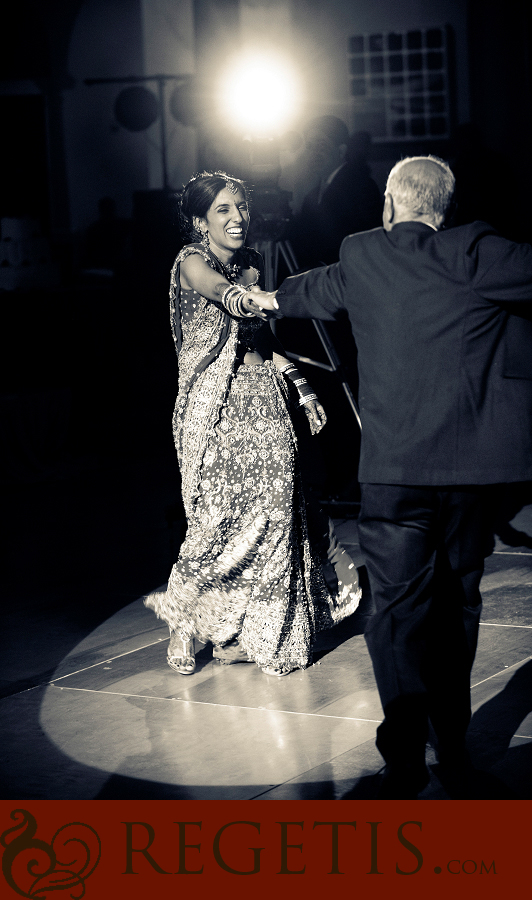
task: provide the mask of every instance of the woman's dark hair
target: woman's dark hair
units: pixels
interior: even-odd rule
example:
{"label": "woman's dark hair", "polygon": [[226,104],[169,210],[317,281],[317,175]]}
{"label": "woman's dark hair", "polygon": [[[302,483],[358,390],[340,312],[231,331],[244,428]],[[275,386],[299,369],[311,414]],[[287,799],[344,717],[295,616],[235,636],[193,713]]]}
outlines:
{"label": "woman's dark hair", "polygon": [[245,184],[239,179],[233,177],[223,172],[208,173],[202,172],[191,179],[182,189],[179,200],[179,219],[180,229],[184,238],[189,241],[199,241],[201,236],[194,226],[194,218],[204,218],[220,191],[227,187],[228,183],[238,186],[247,201],[248,196]]}

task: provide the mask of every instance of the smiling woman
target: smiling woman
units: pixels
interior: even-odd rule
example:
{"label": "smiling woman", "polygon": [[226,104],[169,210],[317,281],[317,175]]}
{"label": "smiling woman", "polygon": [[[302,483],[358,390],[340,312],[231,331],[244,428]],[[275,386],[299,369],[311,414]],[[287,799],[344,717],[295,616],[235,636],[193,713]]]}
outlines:
{"label": "smiling woman", "polygon": [[196,219],[196,226],[201,230],[203,235],[208,234],[208,238],[211,249],[223,262],[228,263],[236,250],[243,246],[249,222],[248,204],[243,191],[232,182],[228,181],[227,186],[218,195],[214,203],[203,218]]}
{"label": "smiling woman", "polygon": [[289,389],[306,414],[313,434],[325,424],[325,413],[310,387],[284,355],[267,322],[249,310],[250,288],[262,282],[262,259],[257,252],[244,246],[249,219],[245,184],[223,173],[204,173],[189,181],[180,196],[183,229],[190,242],[178,255],[171,276],[171,318],[179,361],[179,389],[173,423],[188,530],[165,592],[152,594],[145,601],[171,628],[167,662],[179,674],[190,675],[195,671],[194,638],[213,643],[213,656],[225,662],[256,662],[266,674],[283,675],[310,664],[314,633],[353,612],[361,599],[356,568],[348,559],[345,579],[331,595],[309,542],[295,437],[288,406]]}

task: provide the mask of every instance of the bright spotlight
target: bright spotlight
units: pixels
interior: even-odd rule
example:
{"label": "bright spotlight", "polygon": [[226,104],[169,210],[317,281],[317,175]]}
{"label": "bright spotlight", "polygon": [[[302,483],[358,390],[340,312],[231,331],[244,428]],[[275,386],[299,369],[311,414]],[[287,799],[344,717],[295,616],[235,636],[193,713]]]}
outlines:
{"label": "bright spotlight", "polygon": [[255,137],[277,135],[289,126],[290,122],[298,113],[300,102],[300,92],[297,78],[293,69],[284,61],[271,56],[264,56],[254,53],[239,58],[228,68],[220,83],[219,102],[220,109],[229,119],[232,126]]}

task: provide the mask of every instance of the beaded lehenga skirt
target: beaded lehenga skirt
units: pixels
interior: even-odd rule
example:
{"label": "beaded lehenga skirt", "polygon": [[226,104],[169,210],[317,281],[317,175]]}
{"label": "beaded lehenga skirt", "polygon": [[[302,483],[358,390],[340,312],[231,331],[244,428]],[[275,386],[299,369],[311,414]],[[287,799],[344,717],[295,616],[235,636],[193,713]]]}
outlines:
{"label": "beaded lehenga skirt", "polygon": [[[297,447],[281,378],[272,362],[254,366],[241,365],[233,379],[216,423],[208,434],[193,497],[184,497],[188,529],[165,592],[148,595],[144,603],[181,635],[220,645],[238,636],[241,645],[259,666],[285,666],[304,669],[310,662],[314,635],[354,611],[360,599],[358,584],[342,585],[341,596],[331,596],[308,540],[304,502],[298,468]],[[183,428],[183,453],[187,442],[186,423]]]}

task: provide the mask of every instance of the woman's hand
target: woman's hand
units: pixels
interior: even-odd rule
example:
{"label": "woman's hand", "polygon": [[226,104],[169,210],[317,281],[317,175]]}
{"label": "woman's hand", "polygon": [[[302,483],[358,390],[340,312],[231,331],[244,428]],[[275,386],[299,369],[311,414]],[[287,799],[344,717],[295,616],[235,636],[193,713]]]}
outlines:
{"label": "woman's hand", "polygon": [[318,434],[326,423],[327,419],[325,411],[320,402],[316,400],[310,400],[302,406],[307,417],[312,435]]}
{"label": "woman's hand", "polygon": [[247,293],[246,297],[243,302],[244,307],[248,313],[255,315],[265,320],[277,317],[275,312],[279,309],[275,298],[276,292],[267,292],[263,291],[257,286],[252,286]]}

